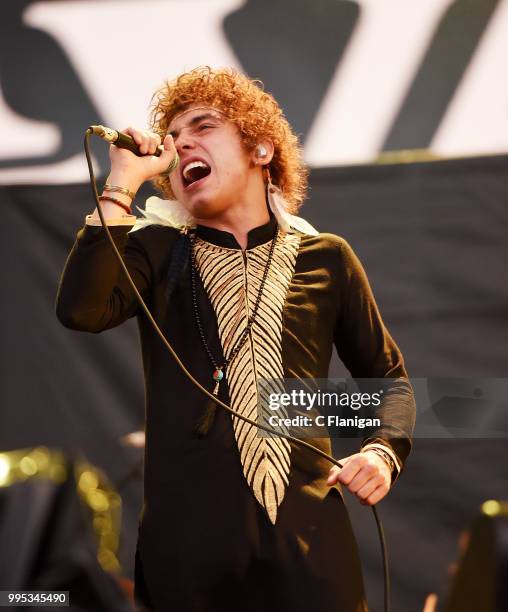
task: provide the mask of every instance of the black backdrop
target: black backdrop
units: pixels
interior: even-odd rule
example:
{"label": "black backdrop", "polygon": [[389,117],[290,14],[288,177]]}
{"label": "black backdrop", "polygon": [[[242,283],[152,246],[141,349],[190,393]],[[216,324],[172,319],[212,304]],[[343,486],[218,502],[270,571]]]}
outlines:
{"label": "black backdrop", "polygon": [[[321,230],[341,234],[352,244],[366,268],[385,321],[404,353],[411,376],[504,377],[508,365],[507,201],[508,156],[416,164],[322,169],[312,172],[310,197],[301,214]],[[121,446],[120,437],[141,426],[143,417],[143,387],[135,321],[97,336],[69,331],[60,326],[54,315],[54,301],[59,275],[76,233],[93,207],[89,185],[0,187],[2,277],[0,450],[43,444],[84,453],[90,461],[103,468],[114,483],[121,483],[124,502],[123,555],[126,574],[131,573],[137,520],[142,493],[140,476],[124,481],[140,459],[139,452]],[[506,440],[417,440],[405,473],[380,508],[387,533],[392,571],[394,612],[421,611],[426,592],[445,588],[447,565],[455,558],[457,537],[485,499],[508,497]],[[372,612],[381,610],[382,575],[377,537],[370,511],[349,500],[362,557]],[[356,442],[339,441],[335,450],[338,457],[354,452]],[[332,373],[341,373],[341,365],[334,361]]]}

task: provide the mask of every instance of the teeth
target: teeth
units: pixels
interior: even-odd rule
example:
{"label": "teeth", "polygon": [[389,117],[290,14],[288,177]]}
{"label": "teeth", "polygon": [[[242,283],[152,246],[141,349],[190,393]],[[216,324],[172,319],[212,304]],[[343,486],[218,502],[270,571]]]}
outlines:
{"label": "teeth", "polygon": [[209,168],[209,166],[203,162],[196,160],[198,161],[189,162],[191,163],[187,164],[183,170],[183,175],[186,180],[189,177],[187,176],[189,171],[194,168],[199,167],[207,169]]}

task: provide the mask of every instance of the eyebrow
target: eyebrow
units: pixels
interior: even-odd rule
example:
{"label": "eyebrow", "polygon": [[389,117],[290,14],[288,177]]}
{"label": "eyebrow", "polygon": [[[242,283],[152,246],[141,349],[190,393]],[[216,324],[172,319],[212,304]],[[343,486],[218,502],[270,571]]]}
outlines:
{"label": "eyebrow", "polygon": [[[197,125],[197,124],[206,119],[213,119],[217,121],[221,121],[221,119],[212,113],[204,113],[196,116],[191,119],[186,127],[193,126]],[[173,138],[176,138],[180,132],[180,130],[172,130],[168,132]]]}

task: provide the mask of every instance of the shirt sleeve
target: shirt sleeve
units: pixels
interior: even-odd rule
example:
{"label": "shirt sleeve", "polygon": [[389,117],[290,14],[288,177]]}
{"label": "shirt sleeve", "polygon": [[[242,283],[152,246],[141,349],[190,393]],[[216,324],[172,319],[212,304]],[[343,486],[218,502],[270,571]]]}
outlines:
{"label": "shirt sleeve", "polygon": [[[137,217],[134,215],[128,215],[126,214],[119,217],[106,219],[106,223],[108,226],[125,225],[133,226],[135,224]],[[85,217],[85,224],[92,226],[102,226],[100,219],[93,218],[92,214]]]}
{"label": "shirt sleeve", "polygon": [[[56,301],[56,316],[64,326],[81,331],[98,332],[115,327],[136,314],[139,306],[136,296],[123,271],[102,227],[95,226],[87,223],[78,233],[61,275]],[[132,224],[111,225],[110,232],[116,246],[122,255],[136,287],[146,301],[151,289],[152,273],[150,262],[138,232],[129,234]]]}
{"label": "shirt sleeve", "polygon": [[363,391],[379,385],[375,380],[369,383],[369,379],[382,379],[383,396],[374,416],[380,419],[381,425],[370,432],[362,441],[362,449],[368,444],[381,444],[392,454],[399,473],[403,469],[404,463],[411,449],[416,410],[413,390],[406,371],[402,354],[383,322],[363,266],[349,244],[343,239],[340,246],[338,312],[335,331],[335,344],[340,358]]}

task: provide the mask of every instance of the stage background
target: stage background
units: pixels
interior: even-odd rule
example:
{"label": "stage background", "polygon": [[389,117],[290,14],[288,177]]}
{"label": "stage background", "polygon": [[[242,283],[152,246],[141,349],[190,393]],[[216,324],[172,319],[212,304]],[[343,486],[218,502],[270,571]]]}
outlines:
{"label": "stage background", "polygon": [[[234,65],[261,79],[278,96],[305,144],[305,156],[311,167],[309,198],[301,213],[319,229],[346,237],[364,264],[386,323],[404,353],[411,377],[506,377],[508,350],[507,216],[508,84],[502,73],[508,36],[508,3],[482,0],[415,2],[387,0],[382,11],[372,2],[242,2],[236,1],[26,2],[3,0],[0,9],[0,117],[4,136],[0,144],[0,182],[2,279],[0,451],[42,444],[82,453],[120,486],[124,502],[122,558],[126,575],[131,575],[142,484],[138,470],[141,453],[122,445],[119,438],[143,425],[143,382],[135,321],[97,336],[64,330],[53,314],[58,278],[76,233],[93,207],[81,150],[82,133],[89,123],[105,123],[117,127],[144,123],[150,93],[163,78],[199,64]],[[416,440],[406,472],[380,507],[387,534],[391,564],[394,612],[420,611],[426,594],[445,587],[447,567],[456,555],[458,537],[486,498],[507,498],[506,440]],[[372,612],[381,611],[382,572],[377,536],[370,512],[350,499]],[[356,441],[339,441],[334,448],[339,458],[355,450]],[[97,167],[107,168],[107,149],[100,143],[95,146]],[[94,18],[117,26],[106,36]],[[471,157],[400,163],[454,155]],[[147,186],[136,199],[141,206],[150,191]],[[145,43],[124,45],[125,37],[135,40],[138,35]],[[341,373],[341,365],[334,361],[332,373]]]}

